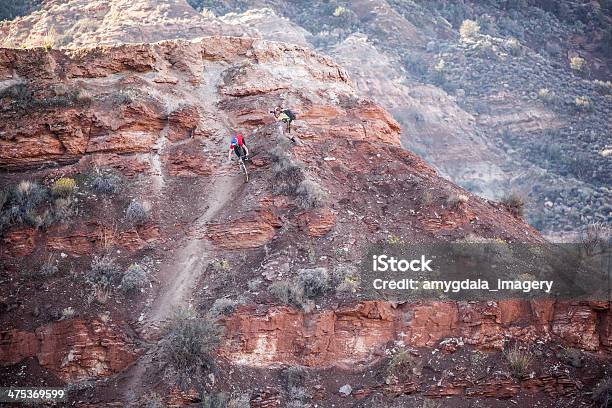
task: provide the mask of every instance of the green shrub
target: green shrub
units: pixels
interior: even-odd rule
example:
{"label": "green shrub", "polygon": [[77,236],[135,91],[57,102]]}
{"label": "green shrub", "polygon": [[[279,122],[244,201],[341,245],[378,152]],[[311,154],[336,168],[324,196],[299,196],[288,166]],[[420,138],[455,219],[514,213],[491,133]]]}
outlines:
{"label": "green shrub", "polygon": [[201,379],[205,378],[206,372],[213,367],[214,361],[211,354],[219,342],[222,329],[211,319],[197,317],[193,311],[183,309],[176,312],[167,326],[165,335],[161,341],[158,356],[158,360],[166,378],[184,389],[194,386],[198,386]]}
{"label": "green shrub", "polygon": [[250,398],[249,394],[244,393],[240,393],[242,394],[235,395],[229,400],[227,404],[227,408],[250,408],[251,404],[250,403]]}
{"label": "green shrub", "polygon": [[308,179],[303,179],[300,183],[294,193],[297,195],[296,201],[299,206],[304,209],[309,209],[319,207],[321,206],[326,197],[326,194],[320,187],[317,183],[313,181]]}
{"label": "green shrub", "polygon": [[56,198],[53,202],[53,212],[50,219],[47,220],[50,222],[54,222],[62,220],[68,218],[74,214],[76,210],[75,205],[75,200],[69,197],[65,198]]}
{"label": "green shrub", "polygon": [[540,99],[543,103],[548,104],[554,104],[556,97],[554,93],[550,89],[546,88],[540,88],[538,92],[538,99]]}
{"label": "green shrub", "polygon": [[148,281],[146,272],[143,267],[137,264],[131,264],[126,272],[122,277],[120,286],[122,291],[127,294],[136,292],[147,285]]}
{"label": "green shrub", "polygon": [[304,294],[308,298],[315,298],[325,293],[329,288],[329,282],[330,280],[328,272],[326,268],[318,267],[320,268],[308,269],[303,269],[299,271],[298,280]]}
{"label": "green shrub", "polygon": [[585,71],[586,67],[586,60],[583,58],[576,56],[571,58],[570,59],[570,67],[574,72],[581,73]]}
{"label": "green shrub", "polygon": [[121,270],[118,265],[112,257],[108,255],[101,257],[95,256],[92,261],[89,269],[86,274],[86,280],[91,284],[102,289],[110,288],[113,282]]}
{"label": "green shrub", "polygon": [[61,315],[60,320],[65,320],[73,318],[75,316],[76,312],[73,307],[68,307],[63,309]]}
{"label": "green shrub", "polygon": [[575,106],[578,111],[587,112],[589,112],[593,110],[593,105],[589,97],[583,96],[579,96],[575,98],[574,103]]}
{"label": "green shrub", "polygon": [[215,319],[221,316],[225,316],[229,315],[235,311],[236,307],[241,303],[238,301],[226,298],[220,298],[215,300],[208,313],[208,317]]}
{"label": "green shrub", "polygon": [[52,26],[51,28],[47,30],[43,38],[42,46],[48,51],[54,47],[57,39],[57,33],[54,27]]}
{"label": "green shrub", "polygon": [[610,81],[605,81],[595,79],[593,82],[599,94],[608,95],[612,93],[612,82]]}
{"label": "green shrub", "polygon": [[132,200],[128,206],[126,210],[126,214],[125,218],[127,223],[132,226],[140,226],[145,224],[149,220],[150,216],[150,207],[146,204],[140,202],[136,200]]}
{"label": "green shrub", "polygon": [[421,365],[421,361],[417,357],[412,355],[408,350],[400,350],[392,356],[387,365],[387,382],[404,381],[410,378],[414,374],[418,373]]}
{"label": "green shrub", "polygon": [[209,394],[207,393],[202,396],[202,400],[201,405],[202,408],[227,408],[229,401],[229,396],[225,393],[222,392],[218,393],[213,393]]}
{"label": "green shrub", "polygon": [[515,378],[519,379],[523,378],[529,374],[528,369],[530,364],[532,360],[532,355],[530,349],[521,349],[518,345],[514,345],[505,352],[504,354],[509,365],[510,372]]}
{"label": "green shrub", "polygon": [[3,210],[0,216],[2,219],[2,226],[6,228],[14,224],[27,224],[34,227],[39,227],[44,225],[45,221],[41,215],[36,212],[38,206],[47,201],[48,197],[48,191],[37,183],[23,180],[12,188],[4,205]]}
{"label": "green shrub", "polygon": [[281,372],[281,376],[283,381],[283,385],[287,393],[288,407],[303,407],[303,401],[307,398],[307,393],[304,387],[308,374],[305,368],[300,366],[291,366]]}
{"label": "green shrub", "polygon": [[524,213],[525,200],[521,195],[515,192],[513,192],[503,197],[501,202],[513,215],[518,216],[522,216]]}
{"label": "green shrub", "polygon": [[509,51],[511,55],[516,56],[520,56],[522,52],[521,46],[519,41],[516,38],[512,37],[505,41],[505,44]]}
{"label": "green shrub", "polygon": [[58,272],[58,268],[57,263],[54,257],[53,256],[49,256],[45,262],[43,262],[38,272],[40,276],[45,277],[49,277],[54,275]]}
{"label": "green shrub", "polygon": [[52,186],[51,190],[54,195],[58,197],[66,197],[70,195],[74,192],[76,185],[75,179],[63,177],[55,181]]}
{"label": "green shrub", "polygon": [[91,189],[95,192],[101,194],[112,194],[116,193],[119,189],[120,185],[120,178],[114,174],[98,173],[93,179],[91,183]]}
{"label": "green shrub", "polygon": [[469,196],[465,194],[453,193],[451,193],[447,198],[446,202],[449,209],[456,209],[460,208],[461,205],[467,203],[469,200]]}
{"label": "green shrub", "polygon": [[304,291],[302,286],[298,284],[292,283],[288,281],[279,281],[271,284],[268,289],[271,295],[275,297],[283,303],[288,305],[290,304],[301,308],[304,303]]}
{"label": "green shrub", "polygon": [[592,392],[592,397],[593,401],[597,403],[600,408],[609,408],[612,401],[612,379],[606,378],[599,381],[593,389]]}

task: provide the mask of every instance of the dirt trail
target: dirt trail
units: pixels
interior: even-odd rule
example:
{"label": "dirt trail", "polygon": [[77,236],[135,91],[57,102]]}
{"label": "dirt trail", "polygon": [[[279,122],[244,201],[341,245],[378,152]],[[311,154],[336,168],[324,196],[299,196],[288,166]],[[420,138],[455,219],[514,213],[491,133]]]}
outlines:
{"label": "dirt trail", "polygon": [[[145,320],[147,327],[157,326],[169,317],[176,308],[184,304],[188,300],[200,274],[205,268],[206,264],[212,259],[211,255],[213,250],[208,240],[190,237],[177,251],[167,264],[162,265],[160,272],[160,279],[166,283],[165,287],[160,288],[160,294],[153,303]],[[213,181],[208,190],[207,207],[203,214],[195,221],[193,226],[196,231],[203,230],[208,222],[228,203],[240,185],[241,175],[237,173],[232,175],[213,176]]]}
{"label": "dirt trail", "polygon": [[[150,347],[160,334],[160,330],[177,308],[191,305],[192,293],[207,265],[215,256],[214,248],[206,238],[195,236],[188,236],[177,246],[177,250],[161,265],[158,276],[161,283],[157,296],[139,321],[137,331],[145,343],[149,343],[148,351],[129,368],[122,373],[121,378],[125,381],[123,389],[127,399],[131,400],[150,386],[145,386],[145,382],[150,382],[153,376],[147,375],[147,371],[155,372],[155,347]],[[204,231],[207,225],[232,198],[242,186],[242,176],[236,166],[227,166],[219,162],[216,173],[210,176],[211,182],[202,194],[201,214],[190,227],[195,231]],[[217,132],[216,142],[218,151],[225,151],[227,143],[226,134],[233,127],[233,122],[217,105],[219,99],[218,88],[221,84],[223,71],[227,68],[226,64],[220,63],[209,66],[204,74],[207,84],[199,94],[193,96],[193,103],[201,103],[206,100],[204,109],[215,116],[216,127],[212,127]],[[151,157],[151,163],[157,177],[153,185],[158,191],[162,191],[165,184],[160,163],[157,162],[159,153],[166,143],[165,129]]]}

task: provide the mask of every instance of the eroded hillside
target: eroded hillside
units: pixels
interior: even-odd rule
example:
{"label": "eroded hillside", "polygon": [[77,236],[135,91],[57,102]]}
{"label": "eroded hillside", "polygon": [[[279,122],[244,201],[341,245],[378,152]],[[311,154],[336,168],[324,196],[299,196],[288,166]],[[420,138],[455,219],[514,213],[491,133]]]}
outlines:
{"label": "eroded hillside", "polygon": [[[520,301],[403,303],[362,300],[357,265],[366,249],[376,242],[431,242],[486,239],[498,242],[542,242],[541,236],[503,205],[476,197],[438,176],[430,166],[400,146],[400,125],[380,106],[359,96],[344,68],[306,48],[249,38],[207,37],[197,40],[65,49],[0,50],[0,163],[2,167],[2,261],[0,353],[2,384],[66,385],[73,405],[143,404],[155,400],[154,391],[169,405],[184,406],[202,399],[191,386],[182,393],[161,365],[169,336],[164,330],[178,307],[191,307],[199,316],[224,328],[203,372],[189,378],[211,398],[226,393],[238,406],[279,407],[300,404],[327,406],[386,406],[430,403],[443,396],[456,407],[474,403],[503,404],[508,397],[522,404],[536,400],[543,406],[591,400],[582,388],[592,389],[606,374],[612,323],[608,302],[558,302]],[[226,156],[231,133],[243,132],[253,155],[248,184]],[[502,351],[510,341],[528,345],[540,356],[527,374],[514,376]],[[292,143],[268,111],[281,104],[294,107],[300,114],[291,131],[298,143]],[[203,337],[215,337],[211,326],[197,326]]]}

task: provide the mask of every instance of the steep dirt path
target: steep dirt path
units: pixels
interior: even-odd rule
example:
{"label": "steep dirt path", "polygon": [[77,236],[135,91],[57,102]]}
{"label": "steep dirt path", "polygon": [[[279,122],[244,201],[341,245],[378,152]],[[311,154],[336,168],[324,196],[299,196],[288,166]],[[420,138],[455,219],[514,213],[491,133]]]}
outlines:
{"label": "steep dirt path", "polygon": [[[207,265],[215,256],[214,247],[200,235],[187,237],[178,245],[178,249],[160,267],[158,277],[161,283],[159,290],[151,305],[140,318],[136,330],[143,341],[151,346],[158,337],[165,322],[170,318],[177,308],[191,305],[192,293]],[[216,173],[210,176],[211,182],[202,194],[201,215],[189,226],[192,231],[204,231],[207,225],[232,198],[242,186],[242,176],[234,165],[225,165],[220,162]],[[206,122],[216,134],[212,148],[224,152],[228,143],[227,137],[232,129],[234,121],[218,108],[219,95],[218,89],[222,84],[223,73],[228,66],[223,63],[208,65],[204,75],[206,84],[198,94],[193,95],[192,103],[199,104],[215,118],[214,122]],[[149,347],[148,351],[121,375],[126,399],[131,401],[138,397],[140,393],[150,389],[151,375],[146,375],[149,370],[156,371],[155,347]],[[159,152],[167,144],[166,128],[162,132],[155,149],[152,153],[150,163],[157,178],[154,182],[154,187],[161,192],[166,184],[159,160]]]}
{"label": "steep dirt path", "polygon": [[[160,290],[160,294],[153,303],[147,315],[144,320],[147,328],[155,327],[167,319],[177,307],[185,305],[188,300],[200,274],[204,270],[206,265],[212,258],[213,249],[208,241],[194,237],[190,237],[184,243],[171,259],[169,263],[162,265],[160,272],[160,279],[167,283]],[[207,207],[203,214],[194,222],[193,229],[197,231],[203,230],[208,222],[228,203],[241,184],[241,175],[237,173],[232,175],[213,176],[214,182],[210,185],[206,201]]]}

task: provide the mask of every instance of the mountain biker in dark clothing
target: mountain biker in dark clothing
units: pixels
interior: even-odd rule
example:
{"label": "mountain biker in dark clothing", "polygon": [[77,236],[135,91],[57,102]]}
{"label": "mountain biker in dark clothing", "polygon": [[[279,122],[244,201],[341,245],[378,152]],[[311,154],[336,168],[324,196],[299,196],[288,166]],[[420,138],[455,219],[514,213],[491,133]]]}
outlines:
{"label": "mountain biker in dark clothing", "polygon": [[[291,123],[296,119],[296,115],[289,109],[284,109],[279,106],[275,108],[275,110],[271,112],[277,120],[281,120],[283,122],[287,124],[286,130],[289,134],[291,130]],[[295,142],[294,136],[289,138],[294,142]]]}
{"label": "mountain biker in dark clothing", "polygon": [[232,161],[231,158],[232,150],[238,158],[246,158],[248,155],[248,149],[241,134],[237,134],[236,136],[232,138],[228,154],[228,160]]}

